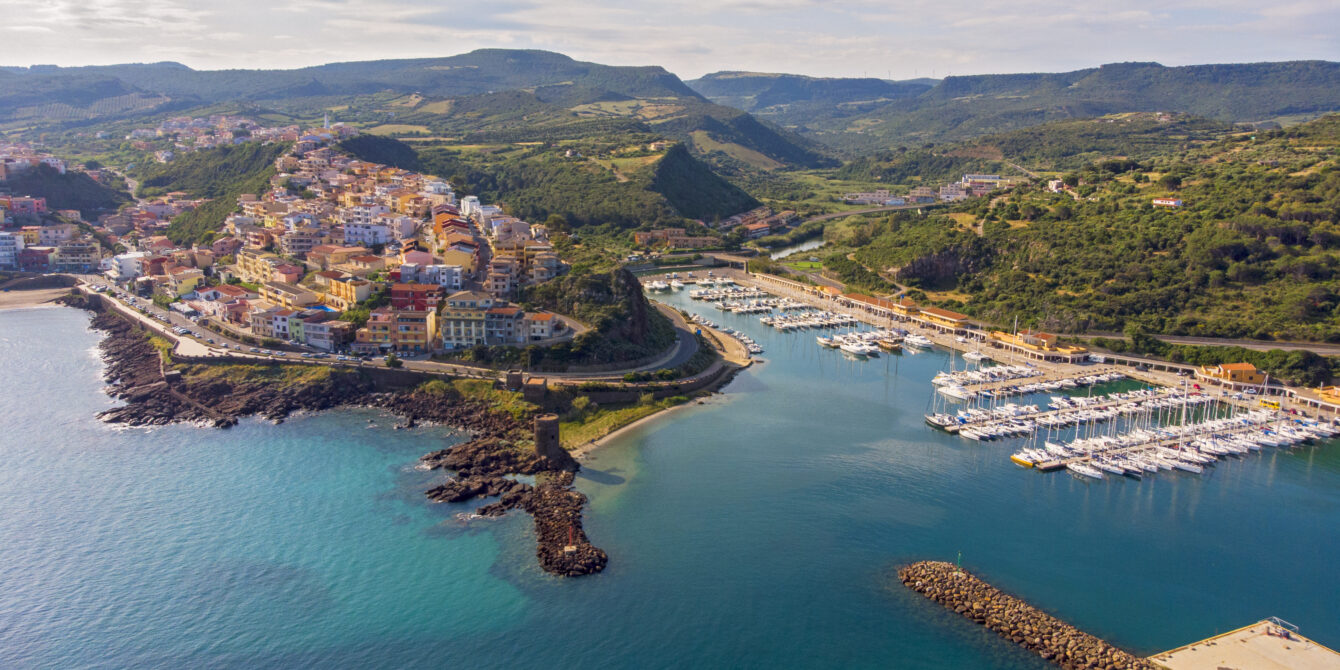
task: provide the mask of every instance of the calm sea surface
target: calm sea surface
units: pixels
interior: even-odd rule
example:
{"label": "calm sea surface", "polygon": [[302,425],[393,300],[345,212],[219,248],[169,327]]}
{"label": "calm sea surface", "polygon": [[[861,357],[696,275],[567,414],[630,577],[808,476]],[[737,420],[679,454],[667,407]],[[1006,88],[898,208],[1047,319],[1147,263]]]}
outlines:
{"label": "calm sea surface", "polygon": [[1048,666],[896,585],[890,577],[897,563],[926,558],[957,560],[997,585],[1135,652],[1153,653],[1274,614],[1323,643],[1340,647],[1340,572],[1329,566],[1340,551],[1340,446],[1307,447],[1221,463],[1202,476],[1166,473],[1147,479],[1094,482],[1018,469],[1007,458],[1015,443],[972,443],[931,430],[922,423],[933,373],[947,365],[945,354],[925,353],[854,362],[816,346],[812,334],[777,334],[748,316],[725,315],[681,297],[668,299],[750,333],[767,348],[766,363],[740,375],[724,395],[649,423],[588,460],[579,484],[591,498],[586,529],[612,557],[607,573],[574,581],[549,577],[535,567],[532,525],[524,514],[465,526],[454,517],[474,505],[428,505],[420,492],[443,475],[415,471],[416,457],[462,438],[443,428],[390,431],[394,419],[364,410],[297,417],[279,426],[251,420],[226,431],[185,426],[126,430],[100,424],[93,415],[113,403],[101,392],[97,340],[84,313],[66,308],[0,312],[0,668],[358,667],[883,668],[1039,668]]}

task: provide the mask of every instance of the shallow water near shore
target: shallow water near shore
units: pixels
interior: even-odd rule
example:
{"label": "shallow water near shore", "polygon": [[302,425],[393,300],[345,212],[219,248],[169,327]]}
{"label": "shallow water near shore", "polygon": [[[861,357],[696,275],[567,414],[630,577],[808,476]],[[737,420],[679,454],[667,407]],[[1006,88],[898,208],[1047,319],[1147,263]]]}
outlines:
{"label": "shallow water near shore", "polygon": [[607,573],[574,581],[550,577],[536,567],[530,518],[520,513],[464,526],[453,517],[474,505],[427,505],[420,492],[443,475],[414,469],[418,456],[458,439],[442,427],[390,431],[392,420],[361,409],[299,417],[277,426],[252,420],[226,431],[183,426],[118,431],[92,416],[108,406],[85,313],[64,309],[0,313],[0,655],[2,667],[579,667],[766,667],[1033,668],[1050,667],[892,582],[894,565],[922,558],[957,560],[997,586],[1134,652],[1153,653],[1272,615],[1292,621],[1320,643],[1340,646],[1340,624],[1332,608],[1340,576],[1325,567],[1340,545],[1340,446],[1309,447],[1224,462],[1199,477],[1166,472],[1149,479],[1094,482],[1018,469],[1007,461],[1013,443],[974,443],[930,430],[922,422],[933,374],[947,362],[943,353],[923,353],[855,362],[816,347],[812,334],[776,334],[749,316],[726,315],[681,296],[666,299],[748,332],[767,348],[765,365],[743,372],[721,397],[635,429],[588,457],[578,487],[590,496],[585,529],[612,558]]}

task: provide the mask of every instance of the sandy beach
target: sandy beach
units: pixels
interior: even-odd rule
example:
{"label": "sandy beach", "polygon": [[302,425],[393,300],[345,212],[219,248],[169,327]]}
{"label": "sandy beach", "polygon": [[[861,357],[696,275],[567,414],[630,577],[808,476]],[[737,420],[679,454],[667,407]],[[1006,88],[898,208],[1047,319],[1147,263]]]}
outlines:
{"label": "sandy beach", "polygon": [[41,289],[0,291],[0,310],[26,308],[40,306],[70,292],[70,288],[52,288],[48,289]]}
{"label": "sandy beach", "polygon": [[645,417],[621,427],[607,434],[600,438],[582,445],[569,452],[575,459],[582,459],[626,433],[647,424],[670,416],[685,409],[713,403],[719,397],[715,393],[711,396],[697,399],[690,402],[675,406]]}

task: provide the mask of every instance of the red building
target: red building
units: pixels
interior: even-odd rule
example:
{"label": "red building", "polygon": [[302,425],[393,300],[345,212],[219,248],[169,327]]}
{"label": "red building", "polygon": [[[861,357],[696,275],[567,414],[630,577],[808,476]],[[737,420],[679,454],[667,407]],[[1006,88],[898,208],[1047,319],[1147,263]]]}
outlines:
{"label": "red building", "polygon": [[56,249],[52,247],[45,247],[36,246],[23,248],[17,252],[16,259],[20,269],[26,272],[46,272],[50,270]]}
{"label": "red building", "polygon": [[47,207],[46,199],[41,197],[11,196],[4,196],[0,198],[0,204],[4,204],[4,208],[15,214],[40,214],[48,212]]}
{"label": "red building", "polygon": [[437,285],[414,283],[398,283],[392,285],[390,299],[392,309],[406,311],[420,311],[435,310],[443,295],[443,287]]}

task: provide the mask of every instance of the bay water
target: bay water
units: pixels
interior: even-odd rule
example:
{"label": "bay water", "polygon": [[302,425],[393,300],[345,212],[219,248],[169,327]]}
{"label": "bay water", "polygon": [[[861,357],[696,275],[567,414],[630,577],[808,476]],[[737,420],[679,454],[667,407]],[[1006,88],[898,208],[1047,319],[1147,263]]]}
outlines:
{"label": "bay water", "polygon": [[0,668],[352,667],[891,668],[1041,668],[1047,665],[895,583],[898,564],[926,558],[953,561],[1062,618],[1140,654],[1163,650],[1269,616],[1289,619],[1322,644],[1340,645],[1340,575],[1326,566],[1340,551],[1340,449],[1330,443],[1224,461],[1199,476],[1168,472],[1142,480],[1087,481],[1019,469],[1007,461],[1015,442],[975,443],[932,430],[922,423],[934,373],[946,365],[946,354],[932,352],[854,361],[815,345],[813,333],[777,334],[750,316],[724,314],[679,294],[664,299],[746,332],[766,347],[765,362],[744,372],[721,395],[656,418],[587,458],[577,485],[592,499],[584,517],[589,535],[612,556],[606,573],[569,581],[538,570],[529,516],[463,523],[456,517],[476,505],[429,505],[421,492],[446,475],[415,470],[418,456],[464,438],[446,427],[390,430],[395,418],[362,409],[294,417],[280,425],[248,419],[229,431],[185,426],[122,430],[93,417],[114,403],[101,390],[101,365],[86,313],[62,308],[0,312]]}

